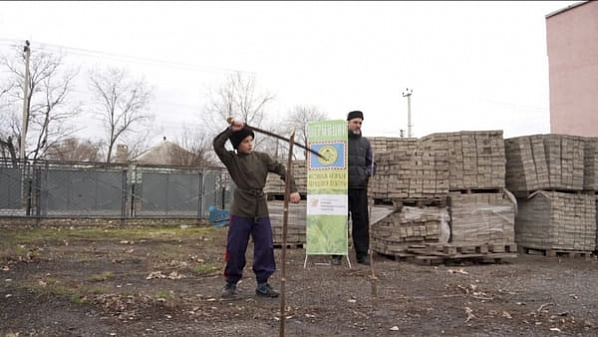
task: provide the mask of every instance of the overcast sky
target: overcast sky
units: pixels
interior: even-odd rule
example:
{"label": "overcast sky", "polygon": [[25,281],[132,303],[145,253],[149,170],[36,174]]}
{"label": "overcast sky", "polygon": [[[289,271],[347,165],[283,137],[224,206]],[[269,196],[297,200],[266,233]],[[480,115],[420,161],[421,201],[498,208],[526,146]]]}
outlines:
{"label": "overcast sky", "polygon": [[4,2],[0,3],[0,47],[4,52],[13,44],[29,39],[33,48],[63,51],[86,65],[114,64],[126,67],[141,75],[157,89],[152,108],[157,117],[156,124],[162,126],[156,137],[174,139],[185,125],[199,125],[201,112],[210,90],[216,88],[235,70],[254,75],[259,89],[274,94],[277,99],[268,109],[272,121],[281,118],[295,105],[313,105],[333,119],[344,119],[350,110],[363,110],[365,117],[363,130],[366,136],[399,136],[399,129],[407,130],[407,99],[401,95],[407,87],[413,90],[411,103],[413,136],[420,137],[433,133],[467,130],[504,130],[504,138],[549,132],[548,59],[546,49],[546,15],[579,1],[567,1],[373,2],[338,1],[328,2],[94,2]]}

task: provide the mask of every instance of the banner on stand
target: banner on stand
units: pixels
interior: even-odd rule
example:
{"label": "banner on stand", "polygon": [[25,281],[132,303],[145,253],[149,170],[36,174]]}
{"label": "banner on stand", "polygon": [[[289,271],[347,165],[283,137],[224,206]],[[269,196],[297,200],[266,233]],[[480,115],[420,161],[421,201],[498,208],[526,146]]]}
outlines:
{"label": "banner on stand", "polygon": [[348,249],[348,162],[347,153],[348,133],[347,122],[343,120],[308,122],[308,147],[322,154],[322,158],[310,152],[307,161],[307,206],[306,229],[306,255],[348,255]]}

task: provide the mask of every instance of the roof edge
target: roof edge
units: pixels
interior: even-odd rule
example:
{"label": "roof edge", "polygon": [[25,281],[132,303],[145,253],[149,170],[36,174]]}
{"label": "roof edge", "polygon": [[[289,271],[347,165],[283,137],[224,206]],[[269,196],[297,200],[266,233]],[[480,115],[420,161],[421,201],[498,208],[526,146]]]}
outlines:
{"label": "roof edge", "polygon": [[546,15],[545,18],[547,19],[551,17],[561,13],[569,10],[573,8],[578,7],[582,5],[590,2],[590,0],[584,0],[586,1],[581,1],[577,3],[572,4],[566,7],[552,12]]}

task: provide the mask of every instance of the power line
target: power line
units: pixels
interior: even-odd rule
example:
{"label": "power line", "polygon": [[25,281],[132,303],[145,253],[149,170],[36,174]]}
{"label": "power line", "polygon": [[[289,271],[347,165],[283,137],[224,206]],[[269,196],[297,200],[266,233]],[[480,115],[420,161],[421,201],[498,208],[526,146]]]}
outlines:
{"label": "power line", "polygon": [[[255,75],[255,72],[248,71],[229,68],[225,68],[209,66],[202,66],[194,64],[178,62],[127,55],[121,54],[111,53],[94,50],[71,47],[60,45],[41,42],[32,42],[33,45],[37,44],[44,47],[60,51],[65,50],[75,55],[88,56],[120,60],[128,60],[128,61],[140,64],[158,64],[170,67],[203,72],[214,72],[218,73],[222,72],[229,73],[240,73],[244,74]],[[22,43],[20,40],[4,39],[0,39],[0,43],[6,45]]]}

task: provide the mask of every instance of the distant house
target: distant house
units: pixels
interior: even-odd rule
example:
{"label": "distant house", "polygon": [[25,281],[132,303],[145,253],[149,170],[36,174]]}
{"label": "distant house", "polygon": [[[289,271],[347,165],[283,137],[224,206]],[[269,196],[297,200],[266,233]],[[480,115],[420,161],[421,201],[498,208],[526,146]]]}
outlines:
{"label": "distant house", "polygon": [[198,161],[198,156],[194,153],[185,149],[174,143],[166,140],[166,136],[160,144],[152,147],[135,157],[130,159],[130,162],[134,162],[138,164],[147,165],[158,165],[181,166],[196,166]]}

